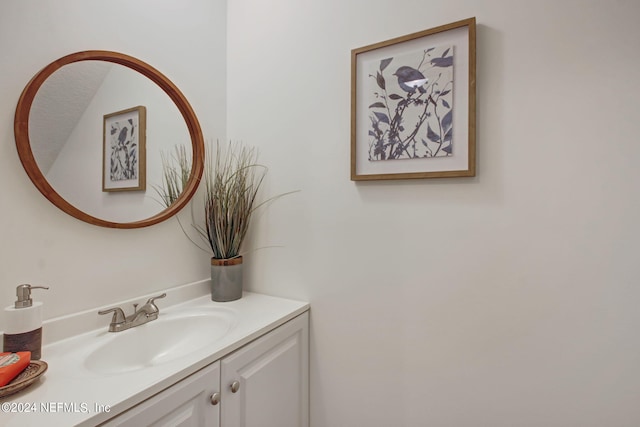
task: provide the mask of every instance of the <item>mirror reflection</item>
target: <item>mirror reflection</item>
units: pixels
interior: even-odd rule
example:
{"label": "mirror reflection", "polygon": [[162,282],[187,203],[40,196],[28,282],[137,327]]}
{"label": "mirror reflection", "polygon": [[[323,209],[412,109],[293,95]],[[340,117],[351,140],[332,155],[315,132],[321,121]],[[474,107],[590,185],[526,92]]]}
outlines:
{"label": "mirror reflection", "polygon": [[[155,188],[162,185],[162,170],[161,153],[172,151],[175,145],[189,145],[190,139],[186,124],[173,101],[154,83],[138,72],[118,64],[101,61],[83,61],[65,65],[48,77],[35,96],[29,117],[29,130],[32,151],[39,168],[49,183],[59,195],[78,208],[92,216],[118,222],[129,222],[141,220],[157,214],[165,208]],[[146,139],[146,191],[107,192],[102,190],[104,152],[103,137],[105,131],[109,136],[109,129],[103,129],[104,115],[144,105],[146,112]]]}
{"label": "mirror reflection", "polygon": [[[17,105],[14,126],[18,154],[28,176],[41,193],[61,210],[78,219],[96,225],[115,228],[136,228],[149,226],[170,218],[187,204],[197,189],[204,165],[204,142],[199,122],[187,100],[177,87],[155,68],[133,57],[115,52],[95,50],[73,53],[50,63],[35,75],[23,90]],[[182,153],[181,158],[191,163],[186,174],[181,176],[179,189],[172,188],[169,198],[164,184],[167,161],[176,153]]]}

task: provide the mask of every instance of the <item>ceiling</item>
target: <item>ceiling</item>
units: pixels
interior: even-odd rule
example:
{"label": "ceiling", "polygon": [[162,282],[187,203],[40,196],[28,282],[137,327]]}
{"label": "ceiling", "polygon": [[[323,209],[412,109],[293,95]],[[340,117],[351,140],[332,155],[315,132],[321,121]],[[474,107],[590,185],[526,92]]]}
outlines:
{"label": "ceiling", "polygon": [[96,93],[102,84],[113,64],[101,61],[83,61],[76,63],[68,64],[55,72],[45,81],[38,91],[31,108],[29,119],[29,133],[32,151],[42,173],[46,175]]}

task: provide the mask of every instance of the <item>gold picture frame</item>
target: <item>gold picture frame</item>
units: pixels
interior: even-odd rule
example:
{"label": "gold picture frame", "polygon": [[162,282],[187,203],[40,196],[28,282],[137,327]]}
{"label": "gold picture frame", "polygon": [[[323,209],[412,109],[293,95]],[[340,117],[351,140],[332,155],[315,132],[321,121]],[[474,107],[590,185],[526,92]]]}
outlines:
{"label": "gold picture frame", "polygon": [[107,192],[130,191],[146,191],[146,109],[143,105],[104,115],[103,130],[102,191]]}
{"label": "gold picture frame", "polygon": [[351,181],[459,177],[474,177],[476,172],[476,22],[474,17],[355,49],[351,53]]}

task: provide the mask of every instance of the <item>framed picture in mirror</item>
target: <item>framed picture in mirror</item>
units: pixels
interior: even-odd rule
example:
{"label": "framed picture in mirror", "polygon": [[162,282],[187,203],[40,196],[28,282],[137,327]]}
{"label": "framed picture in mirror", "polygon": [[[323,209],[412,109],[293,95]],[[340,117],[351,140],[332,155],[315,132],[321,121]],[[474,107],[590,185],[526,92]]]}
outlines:
{"label": "framed picture in mirror", "polygon": [[103,128],[103,192],[128,191],[144,191],[146,187],[146,109],[143,105],[104,115]]}

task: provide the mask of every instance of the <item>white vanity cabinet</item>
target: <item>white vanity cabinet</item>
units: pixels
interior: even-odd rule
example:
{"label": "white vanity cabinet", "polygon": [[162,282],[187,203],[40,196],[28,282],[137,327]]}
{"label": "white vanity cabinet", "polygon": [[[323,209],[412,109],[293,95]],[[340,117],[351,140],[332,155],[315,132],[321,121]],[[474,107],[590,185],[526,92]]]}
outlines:
{"label": "white vanity cabinet", "polygon": [[307,427],[309,423],[309,401],[308,366],[309,356],[308,333],[308,313],[304,313],[221,360],[221,427]]}
{"label": "white vanity cabinet", "polygon": [[101,425],[112,427],[141,427],[145,426],[168,427],[194,427],[206,426],[219,427],[220,404],[212,405],[212,396],[219,391],[220,377],[220,362],[217,361],[125,412]]}
{"label": "white vanity cabinet", "polygon": [[121,414],[103,424],[110,427],[170,426],[255,427],[309,427],[309,407],[308,362],[309,358],[308,327],[308,311],[278,327]]}

